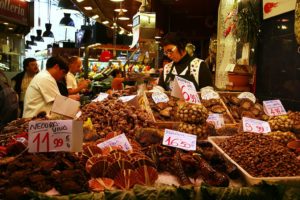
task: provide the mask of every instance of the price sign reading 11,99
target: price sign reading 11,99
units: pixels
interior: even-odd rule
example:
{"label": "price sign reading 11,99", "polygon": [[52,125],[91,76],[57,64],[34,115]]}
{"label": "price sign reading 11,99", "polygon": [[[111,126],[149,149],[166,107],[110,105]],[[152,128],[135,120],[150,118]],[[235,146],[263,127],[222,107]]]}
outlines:
{"label": "price sign reading 11,99", "polygon": [[67,151],[71,151],[72,141],[72,134],[73,120],[50,120],[48,121],[31,121],[29,124],[29,136],[28,140],[29,152],[48,152]]}
{"label": "price sign reading 11,99", "polygon": [[196,144],[197,136],[181,132],[168,129],[165,129],[165,131],[163,139],[163,145],[174,147],[186,150],[196,150]]}

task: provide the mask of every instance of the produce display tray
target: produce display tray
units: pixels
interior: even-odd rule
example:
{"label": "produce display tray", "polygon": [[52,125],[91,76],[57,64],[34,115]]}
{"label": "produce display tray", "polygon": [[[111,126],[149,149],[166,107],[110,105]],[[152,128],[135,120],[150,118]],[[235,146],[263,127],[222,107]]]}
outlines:
{"label": "produce display tray", "polygon": [[276,183],[281,183],[285,184],[290,185],[300,184],[300,176],[288,177],[254,177],[251,175],[238,164],[227,154],[223,151],[221,147],[217,144],[218,142],[223,141],[232,136],[210,136],[209,138],[208,136],[208,141],[212,143],[213,146],[231,162],[236,165],[240,172],[243,177],[248,185],[254,185],[264,181],[271,184]]}

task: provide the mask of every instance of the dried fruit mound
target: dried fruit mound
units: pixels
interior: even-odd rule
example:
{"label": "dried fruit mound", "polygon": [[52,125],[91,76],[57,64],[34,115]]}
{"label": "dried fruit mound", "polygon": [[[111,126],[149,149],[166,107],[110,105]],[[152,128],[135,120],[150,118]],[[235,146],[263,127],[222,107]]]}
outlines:
{"label": "dried fruit mound", "polygon": [[144,127],[150,127],[154,124],[149,115],[146,111],[139,109],[134,106],[130,105],[114,99],[109,99],[101,102],[93,102],[87,105],[82,108],[82,114],[79,120],[85,121],[89,118],[91,119],[93,126],[96,131],[98,135],[104,136],[109,133],[114,131],[122,133],[122,132],[128,134],[133,134],[137,128]]}
{"label": "dried fruit mound", "polygon": [[54,188],[61,194],[79,193],[88,191],[88,181],[87,183],[88,176],[85,171],[79,163],[79,158],[70,153],[57,152],[59,153],[45,153],[29,154],[25,154],[17,158],[13,161],[5,165],[0,166],[0,172],[1,170],[0,179],[1,187],[8,189],[17,186],[22,188],[27,187],[35,191],[44,192]]}
{"label": "dried fruit mound", "polygon": [[286,147],[282,145],[271,137],[262,134],[252,133],[245,133],[236,135],[224,141],[219,143],[219,146],[235,161],[251,175],[255,177],[279,177],[296,176],[300,176],[300,161],[295,157],[297,156]]}

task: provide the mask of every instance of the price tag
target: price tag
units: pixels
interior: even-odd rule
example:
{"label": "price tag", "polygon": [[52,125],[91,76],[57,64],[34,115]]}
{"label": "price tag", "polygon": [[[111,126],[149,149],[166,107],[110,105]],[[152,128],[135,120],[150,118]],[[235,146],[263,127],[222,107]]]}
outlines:
{"label": "price tag", "polygon": [[110,94],[104,93],[99,93],[98,97],[91,101],[96,102],[100,102],[107,98],[109,95]]}
{"label": "price tag", "polygon": [[164,93],[160,92],[153,92],[152,94],[152,98],[153,100],[156,104],[162,102],[167,102],[169,101],[169,97]]}
{"label": "price tag", "polygon": [[271,129],[269,123],[265,121],[253,119],[251,118],[244,117],[242,118],[243,126],[243,131],[246,132],[263,133],[267,133],[271,132]]}
{"label": "price tag", "polygon": [[[29,152],[48,152],[69,151],[77,151],[77,152],[81,151],[83,138],[83,130],[81,121],[65,120],[51,120],[47,121],[29,121],[29,131],[28,140]],[[74,133],[76,129],[76,134]]]}
{"label": "price tag", "polygon": [[176,75],[172,90],[171,95],[185,100],[186,102],[197,103],[201,103],[195,87],[193,83],[192,82],[177,76]]}
{"label": "price tag", "polygon": [[69,98],[61,95],[57,95],[55,98],[53,105],[51,109],[51,113],[52,112],[62,115],[67,116],[72,118],[76,118],[75,117],[78,111],[80,106],[80,102]]}
{"label": "price tag", "polygon": [[122,150],[127,151],[132,150],[132,148],[127,138],[124,133],[122,134],[121,134],[108,140],[107,140],[104,142],[97,144],[98,147],[102,149],[110,146],[116,146],[121,148]]}
{"label": "price tag", "polygon": [[283,115],[287,114],[286,111],[283,106],[280,100],[270,100],[268,101],[263,101],[263,105],[265,113],[269,116],[276,116]]}
{"label": "price tag", "polygon": [[197,136],[195,135],[185,133],[168,129],[165,129],[165,131],[163,139],[163,145],[169,146],[186,150],[191,151],[197,150],[196,149],[196,144]]}
{"label": "price tag", "polygon": [[201,92],[201,98],[205,100],[216,99],[220,99],[220,97],[218,93],[212,90],[204,90],[202,91]]}
{"label": "price tag", "polygon": [[250,100],[254,103],[256,102],[256,98],[254,94],[249,92],[243,92],[239,94],[238,97],[240,99],[246,98]]}
{"label": "price tag", "polygon": [[218,129],[222,127],[223,125],[224,127],[224,119],[222,114],[218,114],[213,113],[209,114],[209,115],[206,121],[213,124],[217,130]]}
{"label": "price tag", "polygon": [[137,95],[128,95],[130,96],[125,96],[119,97],[119,101],[120,100],[125,103],[126,102],[133,100],[136,96]]}
{"label": "price tag", "polygon": [[75,119],[77,119],[82,115],[82,111],[78,111],[75,117]]}

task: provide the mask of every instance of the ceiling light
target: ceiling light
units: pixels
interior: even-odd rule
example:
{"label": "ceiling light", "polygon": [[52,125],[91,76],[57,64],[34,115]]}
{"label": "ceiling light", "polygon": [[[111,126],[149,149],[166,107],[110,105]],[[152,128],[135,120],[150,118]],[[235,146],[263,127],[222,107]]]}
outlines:
{"label": "ceiling light", "polygon": [[123,2],[125,0],[111,0],[109,1],[116,2]]}
{"label": "ceiling light", "polygon": [[127,24],[128,27],[132,27],[132,24]]}
{"label": "ceiling light", "polygon": [[128,34],[128,36],[132,36],[133,35],[130,31]]}
{"label": "ceiling light", "polygon": [[66,27],[75,27],[75,25],[73,19],[69,16],[72,14],[68,13],[64,13],[64,16],[61,20],[59,24]]}
{"label": "ceiling light", "polygon": [[8,25],[8,23],[6,22],[2,23],[5,25]]}
{"label": "ceiling light", "polygon": [[124,29],[121,29],[119,32],[119,34],[122,34],[120,35],[124,34]]}
{"label": "ceiling light", "polygon": [[155,36],[155,39],[161,39],[161,36]]}
{"label": "ceiling light", "polygon": [[103,24],[109,24],[109,21],[106,20],[101,23]]}
{"label": "ceiling light", "polygon": [[13,28],[11,27],[7,28],[10,30],[13,30]]}
{"label": "ceiling light", "polygon": [[59,0],[58,7],[62,9],[63,13],[78,13],[79,11],[76,5],[74,4],[69,0]]}
{"label": "ceiling light", "polygon": [[85,1],[83,0],[77,0],[77,2],[80,2],[78,3]]}
{"label": "ceiling light", "polygon": [[90,6],[87,6],[83,8],[86,10],[90,10],[94,9]]}
{"label": "ceiling light", "polygon": [[124,12],[121,10],[118,16],[118,19],[122,21],[129,20],[129,17],[125,16]]}
{"label": "ceiling light", "polygon": [[127,12],[129,10],[122,8],[118,8],[113,10],[116,12],[121,12],[121,9],[123,12]]}
{"label": "ceiling light", "polygon": [[95,19],[99,18],[99,15],[95,15],[90,18]]}
{"label": "ceiling light", "polygon": [[54,35],[52,31],[51,30],[52,24],[51,23],[47,23],[45,24],[46,30],[43,34],[43,37],[49,37],[54,38]]}

